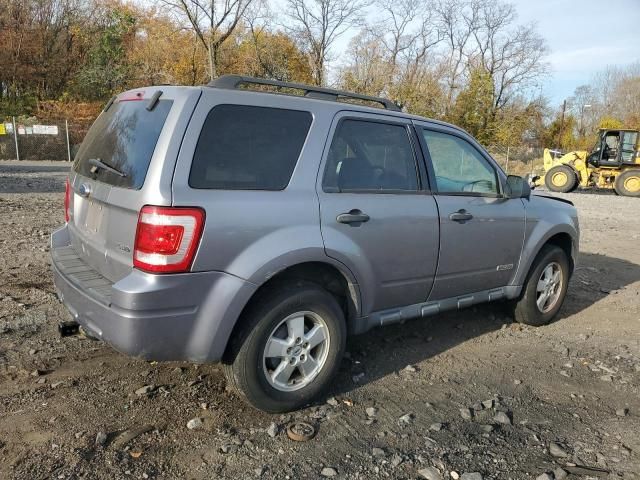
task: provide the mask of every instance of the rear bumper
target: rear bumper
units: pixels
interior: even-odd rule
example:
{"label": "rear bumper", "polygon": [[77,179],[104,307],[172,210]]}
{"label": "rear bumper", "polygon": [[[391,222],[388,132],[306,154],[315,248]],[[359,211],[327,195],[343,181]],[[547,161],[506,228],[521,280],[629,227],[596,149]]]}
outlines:
{"label": "rear bumper", "polygon": [[[197,362],[215,362],[221,359],[231,332],[239,315],[256,288],[253,284],[223,272],[208,272],[162,275],[148,274],[134,269],[123,279],[108,286],[101,284],[99,291],[92,287],[96,282],[95,277],[85,284],[81,281],[82,275],[73,275],[74,264],[69,262],[64,263],[55,254],[56,250],[69,248],[69,237],[66,226],[52,233],[52,266],[55,285],[61,300],[77,322],[92,336],[105,341],[122,353],[150,360],[187,360]],[[77,269],[87,269],[78,258],[75,264]]]}

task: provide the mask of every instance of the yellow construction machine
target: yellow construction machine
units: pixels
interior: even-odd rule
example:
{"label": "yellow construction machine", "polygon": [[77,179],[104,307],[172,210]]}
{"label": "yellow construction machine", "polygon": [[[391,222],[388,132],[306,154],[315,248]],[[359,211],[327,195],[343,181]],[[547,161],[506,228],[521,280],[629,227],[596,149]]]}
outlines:
{"label": "yellow construction machine", "polygon": [[[578,186],[582,187],[613,188],[618,195],[640,197],[640,132],[636,130],[618,129],[601,129],[598,136],[598,140],[591,152],[583,151],[573,151],[565,154],[556,150],[544,149],[544,184],[550,190],[556,192],[569,192],[575,190]],[[543,183],[541,178],[537,183]]]}

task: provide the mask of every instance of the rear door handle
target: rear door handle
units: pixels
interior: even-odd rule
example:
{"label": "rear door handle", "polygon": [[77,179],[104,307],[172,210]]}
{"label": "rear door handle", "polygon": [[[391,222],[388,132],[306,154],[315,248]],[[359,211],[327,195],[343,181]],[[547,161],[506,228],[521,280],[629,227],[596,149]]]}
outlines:
{"label": "rear door handle", "polygon": [[469,213],[464,209],[461,209],[456,212],[450,214],[449,216],[450,220],[463,223],[473,218],[473,215]]}
{"label": "rear door handle", "polygon": [[354,224],[353,227],[358,225],[354,225],[369,221],[370,217],[366,214],[362,212],[358,209],[353,209],[347,213],[343,213],[338,215],[336,219],[338,223],[349,224]]}

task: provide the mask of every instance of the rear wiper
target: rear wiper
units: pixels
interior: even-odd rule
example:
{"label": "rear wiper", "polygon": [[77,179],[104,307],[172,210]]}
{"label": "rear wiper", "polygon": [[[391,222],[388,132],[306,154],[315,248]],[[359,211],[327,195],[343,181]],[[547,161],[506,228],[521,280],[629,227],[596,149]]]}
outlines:
{"label": "rear wiper", "polygon": [[92,165],[91,172],[96,173],[98,169],[103,169],[121,177],[126,177],[127,175],[123,172],[111,166],[104,162],[99,158],[92,158],[88,160],[88,164]]}

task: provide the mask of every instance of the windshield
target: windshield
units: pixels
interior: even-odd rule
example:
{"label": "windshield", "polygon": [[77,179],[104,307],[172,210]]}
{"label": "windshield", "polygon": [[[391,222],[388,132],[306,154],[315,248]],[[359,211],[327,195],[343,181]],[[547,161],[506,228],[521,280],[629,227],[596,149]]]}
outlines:
{"label": "windshield", "polygon": [[[74,169],[77,173],[117,187],[140,189],[143,185],[152,155],[168,114],[173,102],[169,100],[160,100],[152,111],[147,111],[147,101],[123,101],[115,103],[98,117],[88,132],[75,158]],[[100,163],[112,168],[100,167]]]}

